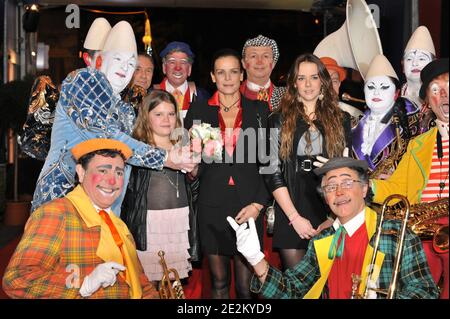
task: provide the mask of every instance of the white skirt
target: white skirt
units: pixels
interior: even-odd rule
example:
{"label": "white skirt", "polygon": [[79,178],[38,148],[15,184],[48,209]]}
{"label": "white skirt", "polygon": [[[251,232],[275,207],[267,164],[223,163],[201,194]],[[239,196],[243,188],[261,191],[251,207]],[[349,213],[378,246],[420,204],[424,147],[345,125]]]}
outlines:
{"label": "white skirt", "polygon": [[146,275],[150,281],[161,281],[163,274],[163,270],[158,253],[161,249],[165,253],[164,258],[169,270],[172,268],[178,272],[180,278],[184,278],[188,277],[188,272],[192,270],[188,249],[190,248],[188,236],[189,224],[189,207],[160,210],[147,210],[147,225],[146,229],[147,239],[147,250],[143,251],[137,250],[137,253]]}

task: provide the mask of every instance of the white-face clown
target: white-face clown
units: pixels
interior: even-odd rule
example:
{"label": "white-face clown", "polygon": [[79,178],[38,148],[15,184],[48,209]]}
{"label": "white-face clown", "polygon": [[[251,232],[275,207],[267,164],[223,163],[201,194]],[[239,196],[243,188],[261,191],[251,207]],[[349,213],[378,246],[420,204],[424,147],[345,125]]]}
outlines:
{"label": "white-face clown", "polygon": [[366,81],[364,86],[365,100],[367,105],[371,111],[372,114],[383,114],[387,112],[394,105],[396,94],[396,89],[395,85],[391,79],[387,76],[381,75],[383,76],[375,76],[370,78]]}
{"label": "white-face clown", "polygon": [[137,61],[135,53],[130,52],[108,51],[102,54],[103,58],[102,63],[101,70],[106,76],[112,87],[115,94],[118,94],[127,86],[131,79],[135,70]]}
{"label": "white-face clown", "polygon": [[423,68],[429,63],[433,60],[432,53],[419,49],[414,49],[405,53],[403,59],[403,63],[404,73],[406,78],[408,82],[415,82],[420,83],[420,73]]}

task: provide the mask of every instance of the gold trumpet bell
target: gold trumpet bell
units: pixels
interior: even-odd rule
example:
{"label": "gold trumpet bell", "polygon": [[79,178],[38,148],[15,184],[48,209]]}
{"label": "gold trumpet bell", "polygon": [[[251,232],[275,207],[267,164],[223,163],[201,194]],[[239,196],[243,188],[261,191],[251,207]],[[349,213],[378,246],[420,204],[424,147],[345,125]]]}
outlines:
{"label": "gold trumpet bell", "polygon": [[[162,250],[157,253],[160,258],[160,262],[163,268],[163,276],[159,284],[159,293],[161,299],[185,299],[184,291],[179,276],[178,272],[173,268],[169,269],[168,268],[164,258],[165,253]],[[172,283],[171,277],[174,279]]]}
{"label": "gold trumpet bell", "polygon": [[443,225],[438,228],[433,236],[433,242],[432,240],[433,249],[438,253],[447,253],[449,249],[449,226],[447,225]]}

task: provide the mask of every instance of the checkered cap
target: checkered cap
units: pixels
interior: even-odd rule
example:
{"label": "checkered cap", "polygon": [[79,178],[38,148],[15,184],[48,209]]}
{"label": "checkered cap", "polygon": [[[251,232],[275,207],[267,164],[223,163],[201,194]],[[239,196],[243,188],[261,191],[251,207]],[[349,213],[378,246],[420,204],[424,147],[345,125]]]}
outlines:
{"label": "checkered cap", "polygon": [[254,47],[267,46],[272,48],[273,54],[274,63],[276,64],[278,60],[279,56],[279,52],[277,44],[275,40],[266,37],[262,35],[258,35],[256,38],[248,39],[245,43],[242,52],[242,57],[245,58],[245,51],[247,47]]}

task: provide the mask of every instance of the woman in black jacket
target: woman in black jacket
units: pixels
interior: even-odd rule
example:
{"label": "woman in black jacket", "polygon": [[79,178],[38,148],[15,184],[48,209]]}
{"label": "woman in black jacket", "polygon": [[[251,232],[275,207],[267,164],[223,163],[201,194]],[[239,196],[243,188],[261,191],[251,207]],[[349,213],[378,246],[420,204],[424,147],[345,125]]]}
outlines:
{"label": "woman in black jacket", "polygon": [[271,158],[271,173],[264,175],[265,180],[276,201],[275,210],[275,219],[273,241],[273,247],[279,250],[283,269],[294,268],[305,254],[309,239],[315,235],[323,228],[332,225],[326,222],[329,209],[316,190],[319,181],[312,171],[315,156],[320,155],[328,158],[342,156],[344,148],[351,146],[351,132],[350,115],[340,110],[338,106],[338,98],[332,87],[330,75],[320,60],[312,54],[305,54],[298,57],[290,69],[287,80],[287,91],[281,102],[279,109],[269,117]]}
{"label": "woman in black jacket", "polygon": [[213,81],[217,86],[218,91],[207,101],[194,102],[190,107],[184,122],[185,129],[190,129],[195,122],[207,123],[216,128],[220,128],[225,144],[222,153],[222,160],[210,162],[204,158],[199,167],[198,177],[200,181],[199,195],[197,200],[202,251],[208,258],[213,298],[228,298],[231,278],[230,259],[234,260],[235,287],[237,298],[252,298],[249,287],[252,273],[246,261],[237,251],[235,233],[226,220],[227,215],[234,217],[239,224],[247,222],[250,217],[254,217],[262,243],[263,225],[263,217],[260,212],[264,205],[268,205],[269,195],[262,177],[259,173],[258,154],[258,141],[265,147],[264,133],[269,110],[267,102],[249,100],[240,94],[239,89],[243,76],[239,54],[232,50],[226,49],[216,53],[213,59],[211,75]]}
{"label": "woman in black jacket", "polygon": [[[121,211],[121,217],[127,225],[135,240],[139,259],[148,278],[155,282],[162,279],[163,271],[157,251],[164,250],[167,267],[176,269],[181,279],[186,278],[192,268],[191,261],[199,261],[199,243],[196,213],[193,206],[195,199],[195,187],[198,186],[198,182],[191,184],[188,178],[180,172],[165,168],[161,171],[138,167],[133,167]],[[171,149],[176,141],[170,139],[175,129],[181,127],[181,123],[178,117],[175,98],[169,93],[159,90],[154,90],[142,101],[133,134],[134,138],[160,148]]]}

